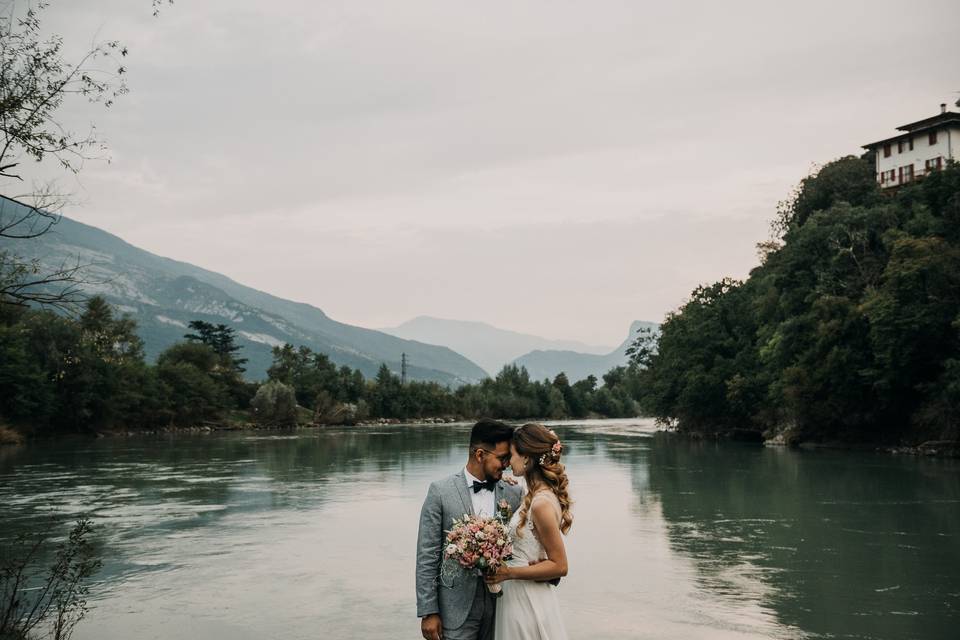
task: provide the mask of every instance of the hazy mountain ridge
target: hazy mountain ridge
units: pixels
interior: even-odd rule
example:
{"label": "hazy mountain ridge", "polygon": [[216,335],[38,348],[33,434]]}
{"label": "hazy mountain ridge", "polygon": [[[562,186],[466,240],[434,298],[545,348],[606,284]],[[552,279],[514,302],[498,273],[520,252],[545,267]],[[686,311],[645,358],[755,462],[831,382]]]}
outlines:
{"label": "hazy mountain ridge", "polygon": [[655,332],[659,332],[659,324],[646,321],[634,321],[631,325],[627,337],[616,349],[604,355],[591,354],[565,350],[535,350],[516,359],[514,363],[527,369],[532,379],[553,378],[561,372],[565,373],[571,382],[584,379],[591,375],[600,379],[603,374],[615,367],[625,365],[628,360],[625,352],[635,339],[641,329],[649,329]]}
{"label": "hazy mountain ridge", "polygon": [[49,233],[30,241],[0,241],[0,249],[13,251],[27,259],[36,258],[46,267],[80,262],[85,265],[84,274],[89,282],[82,287],[86,293],[102,295],[120,311],[131,314],[137,321],[148,357],[153,358],[171,344],[182,339],[188,322],[195,319],[223,323],[237,330],[243,356],[249,359],[247,376],[254,379],[263,378],[271,360],[271,346],[285,343],[308,346],[315,351],[327,353],[335,363],[359,369],[365,376],[372,377],[383,362],[399,373],[401,352],[408,354],[408,377],[455,385],[482,379],[486,374],[480,367],[461,355],[445,347],[426,344],[334,321],[320,310],[310,305],[282,299],[240,284],[220,274],[186,263],[159,256],[138,248],[103,230],[63,217]]}
{"label": "hazy mountain ridge", "polygon": [[418,316],[396,327],[381,329],[385,333],[430,344],[442,345],[450,348],[480,365],[493,377],[503,366],[532,351],[541,350],[547,351],[560,350],[590,354],[608,354],[610,346],[596,346],[570,340],[553,340],[529,334],[502,329],[483,322],[444,319],[427,316]]}

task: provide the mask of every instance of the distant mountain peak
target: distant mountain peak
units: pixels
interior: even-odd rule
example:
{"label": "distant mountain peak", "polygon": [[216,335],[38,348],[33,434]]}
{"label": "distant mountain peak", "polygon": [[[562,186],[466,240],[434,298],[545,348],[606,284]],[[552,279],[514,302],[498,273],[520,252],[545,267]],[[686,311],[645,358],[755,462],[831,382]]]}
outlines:
{"label": "distant mountain peak", "polygon": [[565,373],[571,382],[584,379],[591,375],[599,378],[610,369],[627,364],[626,350],[633,343],[641,329],[659,330],[659,325],[653,322],[637,320],[631,323],[626,339],[619,346],[608,353],[600,355],[567,350],[537,350],[529,352],[515,360],[515,364],[525,367],[533,379],[553,378],[561,372]]}
{"label": "distant mountain peak", "polygon": [[383,329],[387,333],[432,344],[447,346],[481,365],[493,377],[502,367],[532,352],[565,352],[597,356],[606,356],[614,349],[609,346],[588,345],[575,340],[553,340],[534,335],[503,329],[481,321],[444,319],[426,315],[420,315],[396,327]]}

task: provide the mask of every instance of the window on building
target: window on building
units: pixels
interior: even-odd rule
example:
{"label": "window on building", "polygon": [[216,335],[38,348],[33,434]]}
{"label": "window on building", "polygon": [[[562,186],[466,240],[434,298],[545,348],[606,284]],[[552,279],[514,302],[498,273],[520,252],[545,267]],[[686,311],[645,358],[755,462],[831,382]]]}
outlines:
{"label": "window on building", "polygon": [[912,136],[908,138],[908,147],[911,152],[914,148],[914,142]]}
{"label": "window on building", "polygon": [[939,133],[935,130],[930,132],[929,132],[928,136],[929,140],[929,145],[933,145],[937,144],[937,133]]}
{"label": "window on building", "polygon": [[891,155],[891,145],[888,143],[883,146],[883,153],[884,157],[890,157]]}
{"label": "window on building", "polygon": [[900,168],[900,182],[908,182],[912,180],[914,176],[914,168],[912,164],[906,165]]}
{"label": "window on building", "polygon": [[925,161],[925,167],[926,171],[938,170],[942,168],[942,157],[936,157]]}

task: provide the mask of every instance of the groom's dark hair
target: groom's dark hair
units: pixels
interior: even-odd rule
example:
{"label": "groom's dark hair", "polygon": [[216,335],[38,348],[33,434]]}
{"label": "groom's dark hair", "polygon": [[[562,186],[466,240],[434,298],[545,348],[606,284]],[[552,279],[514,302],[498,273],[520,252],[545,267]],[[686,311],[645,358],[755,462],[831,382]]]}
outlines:
{"label": "groom's dark hair", "polygon": [[485,418],[477,422],[471,430],[470,443],[471,450],[484,444],[494,446],[500,442],[512,440],[514,428],[500,421]]}

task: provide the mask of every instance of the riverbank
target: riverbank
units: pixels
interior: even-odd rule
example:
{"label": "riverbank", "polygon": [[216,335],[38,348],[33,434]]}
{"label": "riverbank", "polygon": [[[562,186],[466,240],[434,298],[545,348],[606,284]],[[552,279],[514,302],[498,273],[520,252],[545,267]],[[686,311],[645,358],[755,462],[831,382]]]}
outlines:
{"label": "riverbank", "polygon": [[[198,424],[182,426],[178,425],[144,428],[126,428],[122,427],[95,429],[80,433],[37,433],[28,427],[0,427],[0,444],[23,444],[29,441],[40,440],[47,441],[66,436],[86,436],[98,438],[177,434],[196,434],[241,431],[276,431],[296,429],[320,429],[330,427],[355,427],[419,425],[468,424],[475,422],[477,418],[454,415],[402,418],[359,418],[352,414],[340,412],[332,412],[318,419],[313,413],[302,407],[297,407],[297,422],[286,424],[259,423],[253,420],[252,412],[235,410],[221,420],[207,421]],[[531,422],[555,422],[559,419],[542,417],[517,419],[499,418],[509,423],[520,424]],[[559,420],[575,422],[586,420],[602,420],[615,419],[596,414],[591,414],[582,418],[564,418]]]}
{"label": "riverbank", "polygon": [[945,458],[960,458],[960,441],[950,440],[930,440],[915,444],[888,444],[873,442],[855,442],[803,440],[798,437],[779,432],[775,434],[745,429],[733,429],[722,432],[711,432],[682,430],[675,425],[667,428],[669,432],[691,440],[707,440],[737,442],[761,445],[767,447],[779,447],[811,451],[822,450],[886,453],[890,454]]}
{"label": "riverbank", "polygon": [[390,418],[370,418],[346,422],[333,422],[302,420],[292,424],[260,424],[248,419],[234,417],[220,421],[210,421],[199,424],[187,426],[176,425],[148,428],[114,428],[94,430],[81,433],[55,433],[35,434],[29,429],[0,426],[0,445],[21,445],[34,441],[55,441],[63,437],[84,437],[101,438],[183,434],[198,434],[224,432],[263,431],[279,431],[305,429],[321,429],[329,427],[362,427],[428,424],[433,425],[470,423],[474,420],[458,416],[444,416],[406,419]]}
{"label": "riverbank", "polygon": [[[660,425],[663,432],[685,439],[699,441],[722,441],[810,451],[846,451],[860,453],[879,453],[937,458],[960,458],[960,441],[932,440],[913,445],[893,445],[867,442],[805,441],[794,438],[784,438],[782,433],[772,437],[756,430],[734,429],[722,432],[689,431],[680,429],[675,425]],[[108,429],[73,435],[86,435],[96,438],[122,438],[144,436],[188,434],[212,434],[220,432],[314,430],[329,428],[459,424],[469,424],[475,419],[458,416],[442,416],[406,419],[390,418],[369,418],[347,423],[336,423],[308,420],[302,420],[293,425],[274,425],[253,423],[243,412],[235,412],[229,419],[190,426],[174,426],[146,429]],[[0,445],[19,445],[38,440],[47,441],[60,439],[54,434],[34,438],[9,427],[0,426]],[[519,420],[505,420],[512,423],[541,422],[577,424],[585,420],[608,420],[601,416],[591,416],[581,419],[528,418]]]}

